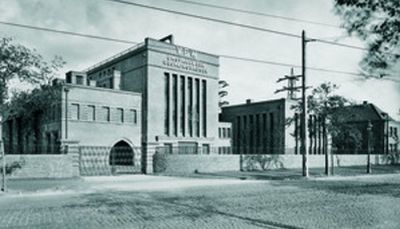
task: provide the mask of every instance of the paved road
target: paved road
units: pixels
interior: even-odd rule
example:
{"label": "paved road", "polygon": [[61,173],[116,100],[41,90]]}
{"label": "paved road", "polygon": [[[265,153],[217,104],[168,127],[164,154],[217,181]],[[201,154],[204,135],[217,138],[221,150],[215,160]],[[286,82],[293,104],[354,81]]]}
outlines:
{"label": "paved road", "polygon": [[309,180],[251,181],[220,179],[203,179],[143,176],[109,177],[92,178],[77,182],[73,186],[61,188],[57,190],[51,189],[35,193],[12,194],[0,195],[0,228],[396,228],[400,228],[400,175],[381,175],[372,176]]}

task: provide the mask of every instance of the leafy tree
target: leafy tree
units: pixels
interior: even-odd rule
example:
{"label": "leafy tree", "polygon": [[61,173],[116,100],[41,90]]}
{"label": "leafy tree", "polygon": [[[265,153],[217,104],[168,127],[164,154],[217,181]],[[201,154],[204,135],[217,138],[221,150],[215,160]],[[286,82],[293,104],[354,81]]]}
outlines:
{"label": "leafy tree", "polygon": [[1,109],[0,115],[6,116],[8,112],[5,106],[5,103],[8,97],[9,91],[9,84],[11,80],[15,79],[35,85],[41,85],[50,84],[51,81],[55,76],[58,71],[66,63],[61,57],[57,56],[49,62],[45,61],[41,55],[37,53],[35,49],[31,49],[19,44],[14,43],[11,38],[1,38],[0,41],[0,111]]}
{"label": "leafy tree", "polygon": [[[337,145],[345,145],[350,148],[346,149],[359,149],[361,142],[362,137],[360,131],[355,127],[345,123],[341,120],[338,119],[338,109],[347,105],[352,105],[353,102],[340,95],[336,95],[335,92],[339,87],[338,85],[328,82],[320,85],[312,90],[311,94],[307,98],[307,113],[310,115],[315,115],[325,120],[326,124],[326,130],[328,134],[330,134]],[[301,103],[297,103],[291,107],[298,113],[302,112],[301,111]],[[292,117],[288,120],[288,124],[291,124],[293,121]]]}
{"label": "leafy tree", "polygon": [[219,85],[219,93],[218,91],[219,99],[219,106],[220,108],[224,106],[229,105],[229,102],[223,99],[225,97],[228,95],[228,91],[226,90],[229,85],[225,80],[220,80],[218,81]]}
{"label": "leafy tree", "polygon": [[347,30],[350,35],[355,35],[365,41],[368,51],[360,63],[361,68],[369,74],[379,75],[381,77],[395,70],[396,66],[399,67],[400,63],[400,38],[399,34],[400,28],[400,0],[335,0],[335,13],[341,17],[343,22],[343,27]]}
{"label": "leafy tree", "polygon": [[[307,98],[307,113],[312,115],[323,116],[325,117],[330,115],[335,108],[341,107],[352,104],[352,102],[344,97],[333,93],[340,87],[338,85],[328,82],[326,82],[313,89],[311,93]],[[299,113],[301,112],[301,102],[295,104],[290,108]]]}

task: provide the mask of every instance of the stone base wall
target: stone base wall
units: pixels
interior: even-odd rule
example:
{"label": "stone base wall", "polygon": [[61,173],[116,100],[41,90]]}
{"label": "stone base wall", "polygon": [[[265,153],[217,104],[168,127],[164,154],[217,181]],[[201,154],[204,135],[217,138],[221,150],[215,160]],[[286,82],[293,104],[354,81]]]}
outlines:
{"label": "stone base wall", "polygon": [[[154,157],[153,166],[155,173],[192,173],[196,171],[201,172],[235,171],[239,171],[241,167],[244,171],[279,169],[283,168],[290,169],[302,168],[302,155],[215,155],[177,155],[159,154],[157,153]],[[329,155],[329,165],[332,166],[332,160],[335,167],[354,166],[362,166],[367,164],[367,155],[334,155],[333,157]],[[309,168],[321,168],[325,166],[325,155],[308,155],[308,162]],[[391,164],[392,162],[387,155],[371,155],[371,164]]]}
{"label": "stone base wall", "polygon": [[12,167],[12,173],[7,177],[14,178],[68,178],[75,177],[79,176],[79,169],[77,161],[77,156],[73,154],[51,155],[6,155],[6,164]]}
{"label": "stone base wall", "polygon": [[240,158],[236,155],[175,155],[156,154],[154,157],[154,172],[159,173],[192,173],[196,171],[199,172],[207,172],[230,171],[235,171],[239,169],[240,165]]}

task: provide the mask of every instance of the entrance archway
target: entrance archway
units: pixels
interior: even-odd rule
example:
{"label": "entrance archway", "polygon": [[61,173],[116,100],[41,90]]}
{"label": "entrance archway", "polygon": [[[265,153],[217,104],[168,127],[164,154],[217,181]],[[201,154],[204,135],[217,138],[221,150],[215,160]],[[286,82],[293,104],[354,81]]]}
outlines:
{"label": "entrance archway", "polygon": [[126,142],[122,140],[122,141],[117,142],[111,149],[109,161],[110,166],[134,166],[134,152],[131,146]]}

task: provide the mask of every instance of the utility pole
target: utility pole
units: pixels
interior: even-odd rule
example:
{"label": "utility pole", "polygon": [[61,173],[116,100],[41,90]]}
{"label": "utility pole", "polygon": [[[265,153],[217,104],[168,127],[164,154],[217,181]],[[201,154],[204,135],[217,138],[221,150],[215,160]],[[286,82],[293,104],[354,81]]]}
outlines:
{"label": "utility pole", "polygon": [[[289,80],[289,86],[281,89],[276,90],[275,93],[278,93],[284,91],[289,91],[289,94],[294,91],[301,90],[302,95],[300,99],[301,99],[301,106],[300,125],[301,129],[300,130],[300,139],[301,137],[300,146],[300,152],[302,155],[302,159],[303,177],[309,177],[308,164],[307,141],[307,102],[306,91],[308,88],[306,85],[306,43],[309,42],[315,41],[315,39],[306,39],[305,31],[303,29],[302,34],[302,75],[296,75],[286,76],[283,78],[281,78],[276,82],[280,82],[284,80]],[[297,87],[293,84],[294,80],[301,77],[302,78],[302,82],[301,86]]]}
{"label": "utility pole", "polygon": [[302,32],[302,99],[301,105],[302,110],[301,117],[301,142],[300,151],[302,155],[302,162],[303,174],[304,178],[309,176],[308,165],[307,144],[307,139],[306,141],[307,133],[307,116],[307,108],[306,101],[307,103],[306,92],[306,41],[306,37],[304,29]]}

